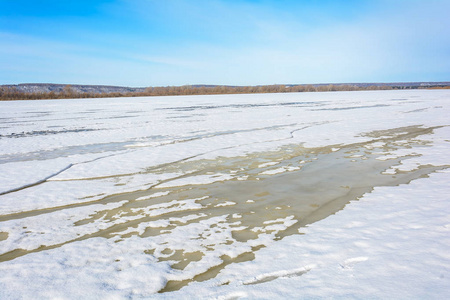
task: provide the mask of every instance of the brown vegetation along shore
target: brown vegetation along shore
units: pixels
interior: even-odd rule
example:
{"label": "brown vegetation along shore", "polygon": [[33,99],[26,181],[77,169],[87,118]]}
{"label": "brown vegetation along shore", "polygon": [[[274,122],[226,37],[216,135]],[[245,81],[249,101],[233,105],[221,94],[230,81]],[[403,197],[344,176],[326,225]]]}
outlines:
{"label": "brown vegetation along shore", "polygon": [[[373,85],[363,86],[344,84],[310,85],[274,85],[252,86],[192,86],[188,85],[184,86],[149,87],[141,92],[116,92],[106,93],[84,92],[79,92],[73,89],[70,85],[66,85],[61,91],[39,92],[27,92],[21,91],[14,86],[10,87],[6,86],[0,87],[0,100],[28,100],[51,99],[93,98],[118,97],[160,96],[179,95],[198,95],[221,94],[236,94],[259,93],[276,93],[299,92],[314,92],[337,91],[374,90],[406,89],[404,88],[431,88],[429,87],[419,87],[413,86],[407,87],[403,86],[381,85]],[[442,88],[450,88],[448,87],[439,87]]]}
{"label": "brown vegetation along shore", "polygon": [[427,89],[450,89],[450,86],[441,86],[443,87],[439,86],[435,86],[437,87],[430,87]]}

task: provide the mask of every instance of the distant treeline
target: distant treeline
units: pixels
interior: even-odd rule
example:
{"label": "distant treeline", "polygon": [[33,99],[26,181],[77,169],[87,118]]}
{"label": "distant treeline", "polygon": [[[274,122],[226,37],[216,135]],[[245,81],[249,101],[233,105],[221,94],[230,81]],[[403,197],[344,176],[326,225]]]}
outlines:
{"label": "distant treeline", "polygon": [[143,92],[130,92],[122,93],[116,92],[110,93],[76,92],[70,85],[66,85],[60,92],[50,91],[52,92],[24,92],[19,90],[15,87],[0,87],[0,100],[27,100],[50,99],[92,98],[121,97],[159,96],[184,95],[199,95],[222,94],[237,94],[260,93],[280,93],[303,92],[349,91],[366,90],[384,90],[412,88],[423,88],[421,87],[413,87],[380,85],[360,86],[344,84],[314,85],[274,85],[252,86],[193,86],[189,85],[183,86],[151,87],[146,88]]}

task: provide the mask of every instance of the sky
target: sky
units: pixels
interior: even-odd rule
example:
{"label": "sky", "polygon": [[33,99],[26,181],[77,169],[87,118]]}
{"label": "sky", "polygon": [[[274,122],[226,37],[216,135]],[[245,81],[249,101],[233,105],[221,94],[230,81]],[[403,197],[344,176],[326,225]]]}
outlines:
{"label": "sky", "polygon": [[198,84],[248,85],[377,82],[450,81],[450,0],[444,0],[237,0],[0,0],[0,84],[36,83],[93,84],[141,87]]}

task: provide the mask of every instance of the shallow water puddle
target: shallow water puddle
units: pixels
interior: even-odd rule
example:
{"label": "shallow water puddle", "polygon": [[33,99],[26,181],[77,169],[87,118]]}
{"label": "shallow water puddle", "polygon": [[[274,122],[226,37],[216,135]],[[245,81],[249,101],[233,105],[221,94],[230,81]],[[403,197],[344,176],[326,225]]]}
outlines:
{"label": "shallow water puddle", "polygon": [[8,233],[6,232],[0,232],[0,241],[5,240],[8,238]]}
{"label": "shallow water puddle", "polygon": [[[387,169],[399,164],[405,157],[378,159],[398,149],[409,149],[428,146],[426,141],[417,139],[421,135],[432,133],[433,129],[411,126],[366,134],[372,141],[348,145],[336,145],[319,148],[305,148],[300,145],[289,145],[278,150],[235,157],[222,157],[212,160],[185,160],[147,170],[149,174],[178,173],[179,177],[162,181],[145,191],[139,191],[106,197],[100,200],[75,205],[79,207],[95,204],[124,203],[110,209],[100,210],[83,219],[73,222],[74,229],[98,223],[97,231],[60,244],[44,245],[29,251],[18,249],[0,255],[0,261],[10,260],[28,253],[50,249],[72,242],[95,237],[113,238],[119,243],[133,236],[149,239],[151,246],[145,252],[163,262],[168,262],[180,275],[178,280],[170,280],[161,292],[178,290],[192,281],[203,281],[214,277],[224,268],[230,264],[254,259],[254,251],[286,236],[299,233],[299,228],[324,218],[344,208],[349,201],[356,200],[377,186],[391,186],[403,184],[449,166],[421,166],[411,171],[384,173]],[[0,216],[2,221],[31,217],[71,209],[74,205],[42,211],[34,211],[8,216]],[[8,240],[8,233],[0,232],[0,240]],[[307,271],[295,273],[298,277]],[[206,177],[209,183],[203,183]],[[268,278],[260,282],[272,280]]]}

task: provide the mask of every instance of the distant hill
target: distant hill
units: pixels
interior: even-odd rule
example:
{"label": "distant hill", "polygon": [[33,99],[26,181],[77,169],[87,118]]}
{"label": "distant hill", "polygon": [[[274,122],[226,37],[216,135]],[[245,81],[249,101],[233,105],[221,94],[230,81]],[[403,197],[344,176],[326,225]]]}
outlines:
{"label": "distant hill", "polygon": [[[108,93],[123,93],[121,94],[136,92],[144,92],[146,88],[137,88],[117,86],[93,85],[83,85],[71,84],[69,85],[74,92],[79,93],[101,94]],[[21,83],[23,84],[11,85],[1,85],[0,87],[16,88],[19,91],[25,93],[47,93],[52,92],[59,93],[63,91],[68,84],[62,84],[40,83]]]}
{"label": "distant hill", "polygon": [[[147,87],[129,87],[117,86],[95,85],[60,84],[44,83],[21,83],[23,84],[11,85],[0,85],[0,87],[9,88],[16,88],[19,92],[28,93],[46,93],[53,92],[58,93],[63,92],[64,88],[69,85],[74,92],[79,93],[100,94],[119,93],[123,94],[132,93],[140,93],[145,91]],[[381,87],[386,86],[399,89],[406,88],[415,88],[438,87],[450,86],[450,82],[396,82],[392,83],[331,83],[333,86],[339,86],[343,85],[352,86],[363,88],[377,86]],[[331,84],[329,83],[321,83],[317,84],[279,84],[287,87],[291,87],[301,85],[308,85],[316,87],[327,86]],[[191,87],[199,88],[203,87],[208,88],[220,87],[222,85],[211,85],[197,84],[195,85],[191,85]],[[232,86],[228,85],[227,87],[239,87],[237,86]]]}
{"label": "distant hill", "polygon": [[213,85],[194,85],[138,88],[115,86],[93,85],[76,85],[54,84],[29,83],[14,85],[0,85],[0,100],[28,100],[51,99],[95,98],[104,97],[128,97],[151,96],[201,95],[214,94],[236,94],[259,93],[275,93],[308,92],[347,91],[366,90],[418,89],[443,88],[450,88],[450,82],[415,82],[403,83],[359,83],[317,84],[279,84],[269,85],[247,86]]}

